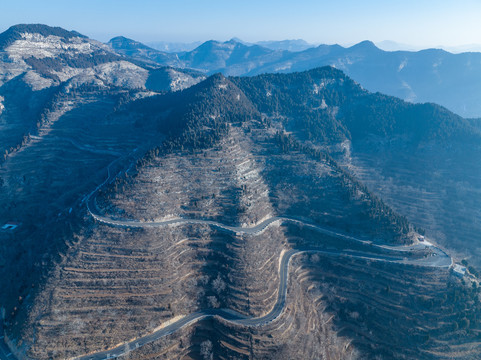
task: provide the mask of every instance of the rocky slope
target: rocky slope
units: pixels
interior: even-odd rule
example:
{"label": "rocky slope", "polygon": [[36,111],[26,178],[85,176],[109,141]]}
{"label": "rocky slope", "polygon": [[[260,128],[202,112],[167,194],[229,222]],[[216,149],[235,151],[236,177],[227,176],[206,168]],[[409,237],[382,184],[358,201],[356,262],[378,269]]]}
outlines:
{"label": "rocky slope", "polygon": [[41,25],[18,25],[10,28],[0,35],[0,150],[2,154],[2,161],[10,154],[29,141],[29,135],[37,135],[38,130],[48,116],[47,112],[59,105],[55,104],[55,99],[83,87],[94,87],[107,91],[129,90],[140,93],[174,91],[186,88],[202,80],[203,76],[191,71],[182,71],[141,62],[113,53],[108,46],[72,31]]}

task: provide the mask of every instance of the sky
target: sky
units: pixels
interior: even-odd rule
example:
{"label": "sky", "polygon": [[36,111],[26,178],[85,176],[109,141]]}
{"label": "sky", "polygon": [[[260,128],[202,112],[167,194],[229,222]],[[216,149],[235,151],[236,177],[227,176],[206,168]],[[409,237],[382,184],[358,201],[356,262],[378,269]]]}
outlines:
{"label": "sky", "polygon": [[0,0],[0,32],[17,23],[41,23],[77,31],[90,37],[104,42],[115,36],[122,35],[143,42],[163,41],[176,42],[204,41],[211,39],[224,41],[234,37],[251,42],[262,40],[302,39],[315,44],[323,43],[349,45],[365,40],[377,42],[389,40],[417,47],[456,46],[471,44],[481,44],[481,0],[381,0],[278,0],[274,1],[250,0],[233,1],[228,0],[43,0]]}

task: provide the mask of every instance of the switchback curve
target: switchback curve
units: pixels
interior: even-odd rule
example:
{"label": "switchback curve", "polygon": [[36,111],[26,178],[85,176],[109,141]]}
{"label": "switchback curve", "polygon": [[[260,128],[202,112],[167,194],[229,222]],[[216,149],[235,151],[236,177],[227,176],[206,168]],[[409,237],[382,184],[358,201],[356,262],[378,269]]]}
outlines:
{"label": "switchback curve", "polygon": [[[333,231],[303,220],[290,217],[276,216],[271,217],[258,224],[251,227],[232,226],[209,220],[193,219],[176,219],[157,222],[143,222],[135,220],[128,220],[114,219],[100,215],[96,205],[95,196],[100,188],[109,182],[111,176],[109,169],[107,179],[87,196],[87,208],[90,215],[97,221],[115,227],[138,228],[190,225],[207,225],[225,231],[237,234],[257,235],[273,224],[278,223],[290,222],[305,226],[327,235],[361,243],[385,250],[391,250],[395,256],[381,255],[357,251],[348,251],[324,250],[313,248],[307,248],[289,249],[281,254],[279,270],[279,284],[277,300],[272,309],[266,314],[260,317],[248,317],[235,311],[227,309],[205,309],[184,316],[178,320],[167,325],[154,332],[130,341],[111,349],[74,358],[76,360],[99,360],[115,358],[125,355],[130,351],[157,340],[205,318],[218,317],[235,324],[245,326],[262,326],[277,319],[284,312],[287,293],[289,267],[291,259],[295,256],[302,253],[319,253],[332,256],[343,256],[362,259],[425,267],[450,268],[454,262],[444,250],[429,243],[421,243],[405,246],[399,246],[381,245],[345,234]],[[430,257],[409,259],[406,255],[420,249],[430,247],[432,252]]]}

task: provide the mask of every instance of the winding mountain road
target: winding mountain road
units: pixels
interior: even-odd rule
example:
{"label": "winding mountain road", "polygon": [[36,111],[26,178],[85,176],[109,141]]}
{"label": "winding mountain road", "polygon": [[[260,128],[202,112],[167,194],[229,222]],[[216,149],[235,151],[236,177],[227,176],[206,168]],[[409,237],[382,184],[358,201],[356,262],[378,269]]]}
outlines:
{"label": "winding mountain road", "polygon": [[[295,256],[304,253],[317,253],[332,256],[355,258],[416,266],[442,268],[450,268],[453,262],[450,256],[441,249],[427,242],[406,246],[395,246],[376,244],[371,241],[361,239],[331,230],[303,220],[290,217],[274,216],[256,225],[249,227],[232,226],[209,220],[193,219],[186,219],[182,218],[157,222],[145,222],[134,220],[114,219],[100,215],[96,203],[96,195],[101,188],[115,178],[110,169],[118,160],[114,160],[107,168],[108,177],[101,184],[84,198],[82,202],[86,202],[89,214],[97,221],[111,226],[131,228],[145,228],[188,225],[207,225],[225,231],[237,234],[258,235],[273,224],[288,223],[294,223],[309,228],[326,235],[356,242],[368,246],[370,250],[375,249],[382,250],[383,254],[348,250],[330,250],[308,247],[287,250],[281,253],[279,269],[279,285],[277,299],[272,309],[266,314],[260,317],[250,317],[229,309],[206,309],[189,314],[169,323],[153,332],[110,349],[74,358],[72,360],[100,360],[116,358],[127,354],[131,351],[162,338],[196,322],[209,317],[218,317],[235,324],[245,326],[261,326],[269,323],[277,319],[285,309],[287,292],[290,260]],[[0,345],[0,360],[12,360],[12,356],[3,341]],[[432,256],[424,257],[414,257],[409,255],[429,247]]]}
{"label": "winding mountain road", "polygon": [[[158,340],[196,322],[209,317],[219,317],[234,324],[246,326],[262,326],[278,318],[285,309],[290,261],[294,256],[304,253],[319,253],[331,256],[341,256],[409,265],[413,265],[425,267],[448,268],[452,266],[453,262],[450,256],[441,249],[429,243],[422,243],[406,246],[395,246],[375,244],[370,241],[360,239],[344,234],[298,219],[290,217],[274,216],[252,227],[246,227],[232,226],[209,220],[193,219],[178,219],[156,222],[145,222],[133,220],[114,219],[100,215],[96,203],[95,196],[99,189],[111,179],[110,170],[107,179],[88,196],[87,207],[89,214],[97,221],[114,227],[144,228],[187,225],[207,225],[225,231],[237,234],[257,235],[261,233],[272,224],[289,222],[296,223],[327,235],[367,245],[372,249],[376,248],[391,252],[391,255],[375,254],[368,252],[345,250],[325,250],[307,247],[287,250],[281,254],[279,270],[279,287],[276,303],[268,313],[260,317],[248,317],[235,311],[227,309],[208,309],[195,312],[185,316],[151,333],[108,350],[94,353],[76,358],[74,360],[101,360],[119,357],[127,354],[131,351],[151,342]],[[427,248],[431,249],[431,256],[425,257],[408,257],[414,252]]]}
{"label": "winding mountain road", "polygon": [[[211,317],[219,317],[227,321],[238,325],[249,326],[261,326],[271,322],[278,318],[282,313],[285,307],[287,291],[289,270],[289,265],[292,258],[297,255],[308,252],[311,253],[320,253],[333,256],[346,256],[346,257],[367,259],[373,261],[379,261],[422,266],[447,268],[451,266],[451,259],[441,250],[435,252],[440,259],[433,262],[422,259],[410,261],[402,257],[396,257],[368,254],[360,252],[350,251],[335,251],[321,250],[313,248],[303,248],[299,249],[292,249],[283,253],[280,260],[279,275],[279,286],[277,300],[274,306],[267,314],[260,317],[249,317],[229,309],[208,309],[195,312],[185,316],[178,320],[154,332],[111,349],[75,358],[77,360],[99,360],[115,358],[125,355],[130,351],[138,348],[146,344],[160,339],[200,320]],[[438,249],[434,246],[433,250]]]}

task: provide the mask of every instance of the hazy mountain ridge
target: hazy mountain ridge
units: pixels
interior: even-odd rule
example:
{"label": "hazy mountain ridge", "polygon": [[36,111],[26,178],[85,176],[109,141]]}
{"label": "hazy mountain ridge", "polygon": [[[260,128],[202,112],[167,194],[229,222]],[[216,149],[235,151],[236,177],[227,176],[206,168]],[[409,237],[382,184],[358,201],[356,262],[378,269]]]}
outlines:
{"label": "hazy mountain ridge", "polygon": [[180,63],[177,55],[158,51],[151,48],[143,44],[127,38],[120,36],[111,39],[107,44],[113,49],[120,52],[124,55],[131,57],[136,57],[144,59],[149,59],[155,63],[159,63],[164,65],[173,66],[179,66]]}
{"label": "hazy mountain ridge", "polygon": [[268,41],[260,41],[255,44],[268,48],[272,50],[285,50],[293,52],[297,52],[306,50],[310,48],[315,47],[315,45],[309,43],[301,39],[296,39],[292,40]]}
{"label": "hazy mountain ridge", "polygon": [[[257,45],[273,50],[302,51],[316,46],[301,39],[289,40],[282,40],[260,41],[253,43],[244,41],[238,38],[232,38],[231,40],[248,46]],[[150,47],[157,50],[169,53],[180,53],[192,51],[204,42],[199,41],[188,43],[161,41],[145,42],[145,44]]]}
{"label": "hazy mountain ridge", "polygon": [[[370,91],[377,91],[402,98],[412,102],[431,102],[438,103],[465,117],[476,117],[481,115],[481,106],[478,100],[481,95],[481,53],[452,54],[442,50],[430,49],[416,52],[404,51],[384,51],[378,48],[370,41],[365,41],[347,48],[337,45],[322,45],[295,52],[284,50],[271,50],[258,45],[246,45],[232,40],[227,42],[208,41],[191,51],[178,53],[181,67],[191,67],[210,74],[221,71],[226,75],[255,75],[265,73],[302,71],[325,65],[333,66],[341,70]],[[173,55],[154,51],[155,55],[151,55],[148,59]],[[136,53],[140,57],[147,58]],[[120,50],[125,52],[129,49]]]}

